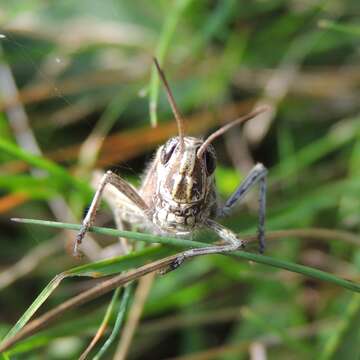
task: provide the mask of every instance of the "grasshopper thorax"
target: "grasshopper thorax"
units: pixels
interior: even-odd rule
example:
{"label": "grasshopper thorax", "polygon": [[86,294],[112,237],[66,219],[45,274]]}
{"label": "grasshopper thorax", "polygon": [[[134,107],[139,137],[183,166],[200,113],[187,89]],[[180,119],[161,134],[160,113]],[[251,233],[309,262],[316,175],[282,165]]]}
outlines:
{"label": "grasshopper thorax", "polygon": [[154,212],[153,217],[154,222],[162,229],[166,231],[180,233],[187,233],[209,216],[216,205],[216,199],[214,173],[216,165],[216,158],[215,151],[212,145],[208,146],[205,152],[198,157],[198,150],[203,143],[201,139],[190,137],[183,137],[183,144],[180,144],[180,137],[174,137],[169,140],[162,146],[158,150],[156,158],[157,175],[155,192],[153,195]]}

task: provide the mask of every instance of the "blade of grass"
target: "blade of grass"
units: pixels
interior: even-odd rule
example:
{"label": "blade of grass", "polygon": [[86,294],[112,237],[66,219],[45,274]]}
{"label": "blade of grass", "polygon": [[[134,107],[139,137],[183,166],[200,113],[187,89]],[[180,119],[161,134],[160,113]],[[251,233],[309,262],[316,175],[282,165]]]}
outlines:
{"label": "blade of grass", "polygon": [[120,274],[108,279],[68,300],[31,322],[21,329],[17,329],[18,331],[15,335],[1,342],[0,347],[0,354],[16,343],[32,335],[38,331],[44,328],[65,312],[71,309],[75,308],[100,296],[103,295],[116,288],[140,278],[147,274],[164,269],[170,265],[175,260],[178,255],[173,255],[140,267],[135,270]]}
{"label": "blade of grass", "polygon": [[330,130],[327,135],[322,138],[315,141],[304,147],[283,161],[276,167],[272,168],[271,173],[270,182],[273,183],[281,179],[287,178],[318,161],[331,153],[344,146],[348,143],[355,140],[360,131],[360,116],[356,116],[351,118],[344,120],[331,129]]}
{"label": "blade of grass", "polygon": [[96,278],[107,276],[122,272],[136,267],[147,262],[157,260],[170,254],[172,250],[159,246],[156,246],[147,248],[134,252],[128,254],[94,262],[78,266],[64,272],[64,276],[82,276]]}
{"label": "blade of grass", "polygon": [[5,350],[19,341],[28,337],[46,326],[66,311],[78,306],[106,293],[119,286],[143,276],[154,271],[162,269],[170,264],[175,259],[177,255],[174,255],[153,263],[143,266],[136,270],[126,274],[121,274],[103,282],[92,288],[63,303],[56,308],[50,311],[39,318],[33,321],[12,338],[0,345],[0,352]]}
{"label": "blade of grass", "polygon": [[136,92],[133,88],[127,88],[126,94],[122,93],[116,95],[110,102],[97,122],[91,133],[82,145],[80,149],[78,162],[80,169],[88,170],[93,168],[93,167],[96,162],[103,143],[111,129],[134,97]]}
{"label": "blade of grass", "polygon": [[[171,250],[161,247],[151,247],[137,252],[126,255],[78,266],[62,273],[55,277],[36,299],[10,331],[6,338],[10,337],[19,331],[29,320],[37,310],[46,300],[56,288],[63,279],[73,276],[84,276],[95,277],[106,276],[133,268],[148,261],[154,261],[171,254]],[[351,243],[358,243],[359,239],[354,236],[348,237],[352,234],[322,229],[297,229],[293,230],[272,232],[268,234],[268,239],[273,239],[296,236],[310,238],[329,239],[337,236],[346,239],[351,240]],[[125,234],[130,237],[136,240],[149,241],[158,241],[158,238],[153,239],[152,235],[137,233],[127,232],[111,229],[94,227],[90,230],[103,234],[116,236]],[[79,225],[69,224],[62,225],[58,223],[46,221],[45,225],[60,228],[65,227],[75,230],[79,228]],[[190,245],[195,247],[200,245],[204,246],[204,244],[187,240],[183,243],[180,239],[181,246],[185,247]],[[165,244],[176,246],[176,242],[180,246],[174,239],[161,237],[159,243],[161,240]],[[39,220],[24,219],[21,221],[30,223],[43,225],[44,222]],[[245,238],[249,241],[257,238],[253,236]]]}
{"label": "blade of grass", "polygon": [[35,300],[28,308],[24,314],[16,323],[10,330],[6,335],[3,340],[4,341],[14,336],[28,321],[31,317],[36,311],[43,303],[48,297],[58,286],[65,276],[63,274],[59,274],[52,279],[49,283],[42,291]]}
{"label": "blade of grass", "polygon": [[360,337],[360,295],[354,294],[346,310],[344,318],[339,328],[328,340],[325,344],[324,350],[321,353],[320,360],[334,360],[359,359],[360,355],[360,349],[359,345]]}
{"label": "blade of grass", "polygon": [[54,182],[60,184],[64,184],[69,185],[73,187],[79,192],[85,196],[89,197],[93,194],[88,184],[77,179],[72,176],[64,169],[60,166],[56,164],[51,161],[39,156],[31,154],[12,143],[4,139],[0,138],[0,149],[6,153],[18,159],[20,159],[30,164],[31,166],[45,170],[52,176]]}
{"label": "blade of grass", "polygon": [[[13,336],[0,344],[0,353],[6,350],[16,343],[30,336],[44,328],[65,312],[79,306],[100,296],[120,286],[140,278],[147,274],[167,268],[180,254],[176,254],[151,263],[124,274],[122,273],[102,282],[90,289],[64,302],[54,309],[34,320]],[[234,255],[250,260],[269,265],[278,267],[312,277],[337,284],[353,291],[360,292],[360,285],[339,278],[333,275],[311,268],[304,266],[275,259],[261,255],[257,255],[238,251]],[[179,246],[185,246],[180,239]],[[202,246],[207,246],[202,243],[197,243]]]}
{"label": "blade of grass", "polygon": [[137,330],[141,317],[143,313],[144,306],[147,300],[155,279],[155,273],[151,273],[143,277],[138,281],[138,285],[134,294],[131,308],[129,309],[127,321],[123,329],[123,332],[118,344],[114,355],[114,359],[119,360],[124,360],[128,358],[128,354],[134,335]]}
{"label": "blade of grass", "polygon": [[[333,283],[345,288],[356,292],[360,292],[360,284],[354,283],[331,274],[317,269],[286,261],[263,255],[241,251],[237,251],[231,254],[232,255],[247,260],[253,261],[258,263],[275,267],[287,270],[327,282]],[[189,247],[199,248],[207,246],[207,244],[201,242],[181,239],[127,231],[122,231],[113,229],[97,227],[91,227],[89,231],[95,231],[98,233],[119,237],[124,237],[134,240],[152,243],[160,243],[164,245],[168,245],[181,248],[191,248]],[[59,228],[64,228],[74,230],[79,230],[81,225],[43,221],[31,219],[17,219],[23,222]]]}
{"label": "blade of grass", "polygon": [[3,213],[7,212],[11,210],[15,207],[21,205],[30,199],[30,195],[26,193],[20,192],[14,192],[16,193],[11,193],[11,194],[0,197],[0,214]]}
{"label": "blade of grass", "polygon": [[203,26],[199,30],[192,41],[192,43],[187,52],[189,56],[196,57],[207,44],[211,41],[212,37],[216,36],[220,33],[226,29],[226,25],[231,21],[234,16],[236,12],[235,6],[237,1],[234,0],[227,0],[217,4],[216,8],[209,13],[206,18],[206,21]]}
{"label": "blade of grass", "polygon": [[[146,261],[153,258],[150,254],[156,257],[165,253],[159,253],[157,248],[152,248],[117,258],[106,260],[77,267],[61,274],[54,278],[49,284],[41,293],[10,331],[4,339],[8,339],[21,330],[37,310],[65,277],[74,276],[102,276],[128,269],[140,264],[136,260]],[[312,268],[286,261],[262,255],[241,251],[231,254],[233,255],[248,260],[302,274],[306,276],[336,284],[345,288],[356,292],[360,292],[360,285],[340,278],[334,275]],[[105,228],[93,227],[90,230],[101,234],[126,237],[135,240],[153,243],[160,243],[171,246],[183,248],[190,247],[203,247],[207,245],[200,242],[167,237],[162,237],[146,234]],[[21,219],[22,222],[59,228],[64,228],[74,230],[79,230],[82,225],[60,223],[29,219]],[[286,233],[280,232],[280,236],[287,237]],[[130,262],[125,266],[126,260],[134,260],[134,262]],[[161,251],[167,251],[162,248]]]}
{"label": "blade of grass", "polygon": [[103,335],[106,330],[115,306],[120,294],[121,288],[120,288],[115,289],[115,290],[110,303],[107,308],[103,319],[95,335],[92,340],[88,346],[78,359],[80,360],[85,360],[88,355]]}
{"label": "blade of grass", "polygon": [[[142,241],[150,243],[160,243],[168,245],[177,246],[186,247],[192,246],[195,247],[199,247],[199,244],[204,245],[204,244],[195,241],[187,240],[180,240],[176,238],[169,237],[163,236],[158,236],[150,234],[131,231],[120,230],[102,227],[93,226],[89,230],[90,232],[94,232],[99,234],[118,237],[123,237],[134,240],[138,241]],[[66,229],[79,231],[81,225],[51,221],[34,219],[12,218],[13,221],[28,224],[39,225],[62,229],[66,228]]]}
{"label": "blade of grass", "polygon": [[94,356],[93,360],[98,360],[105,354],[108,349],[112,344],[116,338],[119,332],[124,319],[125,313],[128,307],[130,300],[132,297],[134,289],[134,283],[131,283],[125,288],[123,296],[120,303],[118,312],[112,333],[104,344],[100,349],[98,353]]}
{"label": "blade of grass", "polygon": [[359,23],[351,24],[342,24],[338,23],[328,20],[320,20],[317,25],[321,28],[333,30],[344,33],[357,36],[360,36],[360,25]]}
{"label": "blade of grass", "polygon": [[[186,9],[190,4],[193,0],[177,0],[171,8],[172,9],[166,18],[166,21],[161,32],[160,37],[155,53],[158,60],[161,66],[164,59],[165,55],[175,31],[178,24],[183,14]],[[159,94],[159,87],[160,83],[158,74],[154,66],[151,71],[150,85],[149,100],[149,107],[151,127],[155,127],[157,124],[157,106]]]}
{"label": "blade of grass", "polygon": [[66,271],[54,277],[38,296],[12,328],[5,337],[4,341],[13,336],[25,325],[40,307],[48,298],[65,278],[80,276],[99,277],[106,276],[128,270],[146,262],[157,260],[169,254],[169,250],[157,247],[152,247],[136,252],[121,256],[76,267]]}

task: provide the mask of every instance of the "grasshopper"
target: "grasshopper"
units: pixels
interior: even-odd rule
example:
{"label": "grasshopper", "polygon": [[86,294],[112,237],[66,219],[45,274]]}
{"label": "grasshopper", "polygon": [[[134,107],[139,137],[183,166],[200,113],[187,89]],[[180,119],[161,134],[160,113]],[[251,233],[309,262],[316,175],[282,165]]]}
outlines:
{"label": "grasshopper", "polygon": [[214,174],[216,167],[216,153],[212,141],[233,127],[253,118],[267,110],[267,107],[260,107],[249,113],[223,126],[204,140],[184,135],[184,124],[167,80],[156,59],[154,58],[155,65],[166,90],[168,99],[177,123],[178,131],[178,136],[171,138],[163,145],[159,147],[153,160],[149,165],[139,189],[135,188],[115,173],[108,171],[102,176],[93,199],[77,236],[74,246],[74,255],[79,256],[79,247],[87,231],[94,222],[99,205],[103,196],[113,210],[116,224],[120,226],[124,222],[142,227],[158,234],[172,234],[178,236],[189,236],[195,229],[204,228],[211,229],[223,240],[223,244],[187,250],[181,253],[169,267],[169,271],[179,267],[186,259],[201,255],[228,253],[244,247],[246,243],[232,231],[218,223],[215,219],[227,216],[236,202],[242,199],[255,184],[259,182],[259,215],[258,228],[259,250],[262,254],[265,247],[265,227],[266,183],[267,169],[260,163],[256,164],[234,192],[224,204],[220,206],[217,194]]}

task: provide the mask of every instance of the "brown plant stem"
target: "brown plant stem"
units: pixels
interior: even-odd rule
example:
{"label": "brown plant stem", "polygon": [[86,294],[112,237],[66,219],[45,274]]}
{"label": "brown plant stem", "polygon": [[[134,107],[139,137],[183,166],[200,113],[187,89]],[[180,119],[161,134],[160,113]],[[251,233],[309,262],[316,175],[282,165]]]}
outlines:
{"label": "brown plant stem", "polygon": [[29,323],[15,335],[11,338],[4,341],[0,346],[0,353],[5,351],[18,342],[34,334],[44,328],[55,320],[66,311],[79,306],[112,290],[129,282],[140,278],[145,275],[155,271],[158,271],[168,266],[178,255],[176,254],[145,265],[135,270],[122,274],[117,275],[106,280],[86,291],[68,300],[36,319]]}

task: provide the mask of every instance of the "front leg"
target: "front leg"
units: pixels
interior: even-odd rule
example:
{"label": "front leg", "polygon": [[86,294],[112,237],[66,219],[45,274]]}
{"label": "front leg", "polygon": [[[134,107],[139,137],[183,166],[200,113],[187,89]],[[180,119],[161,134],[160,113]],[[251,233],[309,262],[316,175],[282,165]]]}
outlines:
{"label": "front leg", "polygon": [[221,217],[228,215],[230,211],[236,202],[242,199],[255,184],[259,182],[259,217],[258,228],[259,248],[259,252],[263,254],[265,247],[265,222],[266,200],[266,183],[267,169],[261,164],[259,163],[254,166],[250,172],[244,180],[236,190],[230,197],[226,202],[223,208],[218,211],[218,216]]}
{"label": "front leg", "polygon": [[176,269],[187,259],[192,257],[211,254],[223,254],[235,251],[241,248],[245,247],[246,243],[244,240],[238,238],[236,234],[229,229],[210,219],[207,219],[204,225],[208,228],[216,232],[218,236],[227,243],[223,245],[217,245],[187,250],[180,254],[169,266],[163,273],[166,273]]}
{"label": "front leg", "polygon": [[101,199],[102,194],[106,185],[106,184],[110,184],[123,194],[137,206],[145,215],[147,218],[149,215],[149,208],[141,197],[134,188],[119,176],[108,170],[103,176],[99,184],[96,192],[90,206],[88,211],[83,221],[82,226],[76,238],[73,252],[75,257],[79,255],[79,251],[78,249],[85,235],[88,230],[92,225],[95,219],[97,210],[99,206]]}

